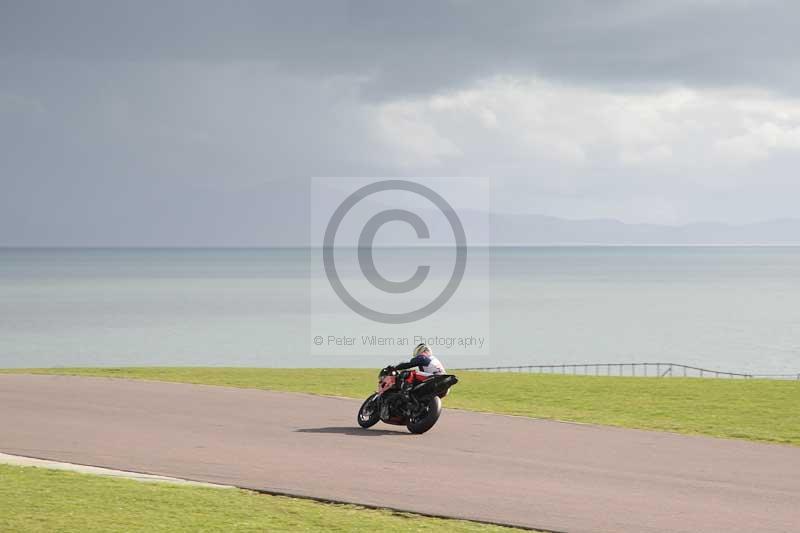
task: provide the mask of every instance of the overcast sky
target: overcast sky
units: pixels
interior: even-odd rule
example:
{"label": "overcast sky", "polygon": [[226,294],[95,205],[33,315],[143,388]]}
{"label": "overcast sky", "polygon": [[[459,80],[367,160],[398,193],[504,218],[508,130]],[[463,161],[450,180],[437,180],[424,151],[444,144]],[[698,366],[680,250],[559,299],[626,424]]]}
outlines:
{"label": "overcast sky", "polygon": [[255,245],[282,242],[279,236],[308,217],[304,184],[312,176],[488,176],[494,181],[494,208],[500,211],[671,224],[711,220],[739,223],[798,215],[800,149],[800,4],[795,2],[707,1],[607,2],[218,2],[0,1],[0,245]]}

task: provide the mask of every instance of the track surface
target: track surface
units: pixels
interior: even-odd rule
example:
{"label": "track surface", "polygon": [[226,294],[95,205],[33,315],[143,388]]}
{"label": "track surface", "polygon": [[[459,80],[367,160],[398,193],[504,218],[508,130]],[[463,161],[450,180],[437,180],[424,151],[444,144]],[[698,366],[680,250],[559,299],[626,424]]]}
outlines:
{"label": "track surface", "polygon": [[0,375],[0,452],[148,473],[271,491],[566,532],[784,532],[800,530],[800,448],[446,410],[437,427],[420,437],[382,423],[367,431],[354,427],[358,400],[218,387],[97,378],[48,376]]}

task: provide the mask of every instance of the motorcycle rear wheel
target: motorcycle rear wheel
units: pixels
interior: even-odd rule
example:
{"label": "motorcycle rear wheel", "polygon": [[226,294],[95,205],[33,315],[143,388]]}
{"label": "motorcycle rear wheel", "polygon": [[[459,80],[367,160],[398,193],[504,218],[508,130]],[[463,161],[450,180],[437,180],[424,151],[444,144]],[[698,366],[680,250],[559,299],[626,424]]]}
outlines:
{"label": "motorcycle rear wheel", "polygon": [[414,418],[409,421],[406,428],[412,433],[417,434],[421,434],[431,429],[437,422],[441,414],[442,408],[442,404],[441,400],[438,396],[434,396],[429,401],[425,413],[419,418]]}
{"label": "motorcycle rear wheel", "polygon": [[365,429],[374,426],[380,419],[380,410],[379,406],[380,402],[374,401],[377,397],[377,393],[374,393],[367,398],[360,408],[357,417],[357,421],[360,427]]}

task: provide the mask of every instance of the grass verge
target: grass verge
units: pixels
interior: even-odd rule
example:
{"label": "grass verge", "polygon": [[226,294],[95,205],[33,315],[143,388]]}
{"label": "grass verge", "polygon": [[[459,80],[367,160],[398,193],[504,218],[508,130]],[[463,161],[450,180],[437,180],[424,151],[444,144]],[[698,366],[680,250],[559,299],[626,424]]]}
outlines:
{"label": "grass verge", "polygon": [[266,495],[239,489],[228,490],[161,483],[149,483],[31,467],[0,465],[0,531],[39,532],[179,532],[216,531],[225,532],[304,531],[357,532],[388,531],[409,532],[446,531],[470,533],[500,533],[520,530],[465,521],[439,519],[385,510],[374,510],[352,505],[328,504],[294,498]]}
{"label": "grass verge", "polygon": [[[599,377],[502,373],[459,372],[460,381],[446,401],[446,406],[470,410],[656,430],[800,445],[800,381],[668,378]],[[364,398],[374,389],[377,372],[371,369],[281,369],[247,368],[133,367],[129,368],[76,368],[0,370],[10,372],[132,378],[276,390]]]}

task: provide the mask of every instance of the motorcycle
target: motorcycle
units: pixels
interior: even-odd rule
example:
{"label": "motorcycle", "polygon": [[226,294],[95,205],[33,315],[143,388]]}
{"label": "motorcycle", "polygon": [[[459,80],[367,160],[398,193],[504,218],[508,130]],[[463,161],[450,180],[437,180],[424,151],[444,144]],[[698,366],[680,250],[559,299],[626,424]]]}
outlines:
{"label": "motorcycle", "polygon": [[380,421],[394,425],[405,425],[411,433],[421,434],[431,429],[441,416],[442,404],[441,400],[459,380],[454,374],[426,374],[412,370],[399,372],[391,366],[380,370],[377,390],[365,400],[358,412],[357,421],[362,428],[368,428]]}

